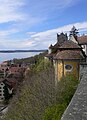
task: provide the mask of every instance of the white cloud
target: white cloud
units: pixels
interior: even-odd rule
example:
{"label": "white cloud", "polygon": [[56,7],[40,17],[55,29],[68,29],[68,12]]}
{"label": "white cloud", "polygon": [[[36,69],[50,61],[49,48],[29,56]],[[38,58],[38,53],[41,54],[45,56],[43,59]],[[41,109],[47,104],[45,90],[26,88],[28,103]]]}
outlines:
{"label": "white cloud", "polygon": [[24,41],[22,38],[22,41],[20,41],[16,39],[13,41],[10,39],[1,39],[0,42],[0,49],[3,50],[9,50],[22,49],[30,49],[28,48],[32,49],[30,48],[34,47],[35,43],[33,41],[24,39]]}
{"label": "white cloud", "polygon": [[[43,21],[47,18],[43,17],[42,18],[38,16],[34,16],[32,11],[32,13],[30,13],[29,8],[30,6],[27,4],[27,0],[0,0],[0,24],[5,23],[12,22],[14,22],[10,24],[10,26],[15,27],[19,28],[17,29],[22,29],[28,27],[26,26],[30,27],[38,23],[44,22]],[[28,7],[26,6],[28,5]],[[36,12],[35,10],[34,12]]]}
{"label": "white cloud", "polygon": [[38,38],[43,37],[41,38],[45,37],[50,36],[57,33],[65,32],[69,32],[73,26],[73,25],[78,29],[80,30],[78,31],[82,31],[83,29],[83,31],[87,29],[87,22],[83,22],[79,23],[75,23],[63,26],[64,27],[61,27],[54,29],[49,30],[44,32],[40,32],[30,36],[32,37],[30,38]]}
{"label": "white cloud", "polygon": [[[33,11],[36,11],[36,15],[37,14],[43,13],[41,15],[45,14],[50,13],[53,11],[61,9],[64,9],[69,7],[77,3],[79,0],[74,0],[76,1],[72,0],[50,0],[52,1],[48,0],[43,0],[45,1],[39,0],[34,1],[36,0],[30,0],[29,2],[30,8],[29,6],[30,9],[31,13]],[[31,12],[31,9],[33,10]],[[60,11],[55,11],[58,12]]]}
{"label": "white cloud", "polygon": [[[31,35],[31,40],[32,40],[37,43],[37,45],[41,48],[43,48],[43,49],[48,47],[49,45],[50,44],[54,44],[56,41],[56,34],[59,33],[64,32],[65,33],[69,33],[69,32],[73,26],[74,25],[79,31],[80,32],[84,31],[82,32],[87,31],[87,22],[82,22],[80,23],[75,23],[67,25],[65,25],[65,26],[50,30],[42,32],[37,33],[33,35]],[[42,46],[43,44],[43,47]]]}
{"label": "white cloud", "polygon": [[0,38],[4,37],[8,37],[8,36],[18,32],[20,32],[16,29],[9,29],[7,30],[0,30]]}
{"label": "white cloud", "polygon": [[[18,40],[15,38],[12,42],[12,40],[7,38],[7,39],[4,38],[0,40],[0,49],[47,49],[50,44],[54,44],[55,43],[57,38],[56,39],[56,34],[59,33],[63,32],[66,33],[66,32],[69,33],[69,32],[73,26],[73,25],[76,26],[77,30],[78,28],[80,32],[82,32],[87,31],[87,22],[80,22],[82,23],[78,22],[80,23],[75,23],[67,25],[54,29],[49,30],[42,32],[37,33],[33,32],[28,32],[29,36],[29,39],[25,39],[23,38],[22,40]],[[17,31],[15,30],[9,30],[8,32],[6,31],[5,33],[0,31],[0,32],[3,37],[3,34],[5,38],[7,36],[11,33],[12,34],[11,32],[13,32],[13,33]]]}
{"label": "white cloud", "polygon": [[35,32],[28,32],[25,34],[29,35],[33,35],[37,33]]}
{"label": "white cloud", "polygon": [[19,8],[23,6],[24,4],[25,3],[20,0],[0,0],[0,23],[9,22],[10,21],[14,21],[23,20],[24,19],[23,15],[24,16],[20,11],[19,13]]}
{"label": "white cloud", "polygon": [[73,5],[74,4],[79,0],[62,0],[64,1],[60,0],[51,0],[51,3],[50,0],[44,0],[46,1],[38,0],[28,0],[30,1],[26,0],[0,0],[0,23],[3,23],[11,21],[20,22],[20,21],[23,22],[22,24],[24,24],[25,21],[25,24],[29,24],[31,26],[34,24],[42,22],[46,20],[47,19],[48,19],[47,17],[48,13],[52,13],[51,12],[56,10],[56,12],[58,12],[57,10],[66,8]]}

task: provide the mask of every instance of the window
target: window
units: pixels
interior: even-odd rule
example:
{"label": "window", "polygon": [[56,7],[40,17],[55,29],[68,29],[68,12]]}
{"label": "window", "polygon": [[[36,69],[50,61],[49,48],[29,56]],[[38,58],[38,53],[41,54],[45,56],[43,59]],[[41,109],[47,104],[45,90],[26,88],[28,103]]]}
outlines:
{"label": "window", "polygon": [[1,83],[2,86],[5,84]]}
{"label": "window", "polygon": [[3,100],[5,98],[2,97],[1,99]]}
{"label": "window", "polygon": [[65,69],[68,71],[72,71],[73,67],[72,65],[68,64],[66,66],[65,64]]}

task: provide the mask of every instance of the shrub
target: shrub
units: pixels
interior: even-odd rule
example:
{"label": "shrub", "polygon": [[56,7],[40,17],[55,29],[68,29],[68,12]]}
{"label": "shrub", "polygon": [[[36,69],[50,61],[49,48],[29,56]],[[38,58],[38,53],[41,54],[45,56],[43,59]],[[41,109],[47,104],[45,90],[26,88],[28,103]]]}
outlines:
{"label": "shrub", "polygon": [[56,91],[57,89],[56,94],[56,105],[54,105],[45,109],[45,111],[43,115],[43,119],[41,120],[60,120],[62,115],[70,101],[73,96],[74,93],[76,89],[79,82],[79,81],[75,79],[72,75],[67,75],[67,76],[62,78],[60,82],[59,82]]}
{"label": "shrub", "polygon": [[63,113],[67,106],[67,104],[65,103],[61,103],[63,104],[57,104],[51,107],[48,107],[45,111],[44,116],[43,114],[43,119],[41,120],[60,120],[61,117]]}

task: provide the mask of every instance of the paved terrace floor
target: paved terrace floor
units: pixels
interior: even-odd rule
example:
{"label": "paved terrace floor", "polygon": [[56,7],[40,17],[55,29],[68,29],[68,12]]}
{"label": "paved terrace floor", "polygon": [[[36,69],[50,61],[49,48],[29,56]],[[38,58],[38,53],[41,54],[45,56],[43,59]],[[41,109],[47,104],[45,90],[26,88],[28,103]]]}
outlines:
{"label": "paved terrace floor", "polygon": [[63,115],[61,119],[62,120],[87,120],[87,68],[83,68],[81,71],[81,81],[72,99],[69,105]]}

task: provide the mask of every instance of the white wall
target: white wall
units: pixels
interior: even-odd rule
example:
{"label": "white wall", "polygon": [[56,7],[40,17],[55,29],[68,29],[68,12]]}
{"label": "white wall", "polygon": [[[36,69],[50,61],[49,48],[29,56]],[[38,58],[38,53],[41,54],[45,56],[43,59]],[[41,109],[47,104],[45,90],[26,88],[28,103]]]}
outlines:
{"label": "white wall", "polygon": [[87,55],[87,45],[81,45],[81,48],[82,46],[84,53],[85,51],[86,57]]}

